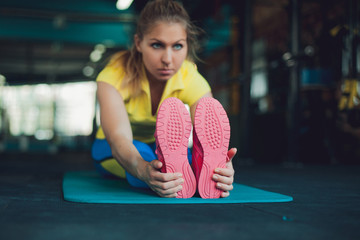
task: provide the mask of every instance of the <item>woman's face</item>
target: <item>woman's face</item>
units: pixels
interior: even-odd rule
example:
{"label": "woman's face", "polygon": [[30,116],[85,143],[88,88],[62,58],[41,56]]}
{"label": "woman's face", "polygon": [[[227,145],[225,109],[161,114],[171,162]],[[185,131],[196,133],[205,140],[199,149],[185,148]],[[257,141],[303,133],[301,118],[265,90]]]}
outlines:
{"label": "woman's face", "polygon": [[187,35],[184,27],[179,23],[158,22],[151,30],[151,31],[144,35],[143,40],[139,39],[137,35],[135,35],[135,42],[137,50],[142,53],[143,60],[147,73],[147,75],[150,81],[167,81],[177,72],[186,58],[188,50],[187,41]]}

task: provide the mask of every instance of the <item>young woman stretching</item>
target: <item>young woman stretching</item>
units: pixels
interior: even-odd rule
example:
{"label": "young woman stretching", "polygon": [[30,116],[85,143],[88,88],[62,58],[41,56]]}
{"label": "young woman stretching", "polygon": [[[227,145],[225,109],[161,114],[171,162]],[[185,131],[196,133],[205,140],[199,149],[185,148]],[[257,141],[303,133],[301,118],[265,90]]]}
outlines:
{"label": "young woman stretching", "polygon": [[[195,26],[191,23],[188,15],[184,8],[177,2],[169,0],[157,0],[148,2],[142,11],[138,20],[134,43],[130,50],[117,53],[113,56],[108,64],[100,73],[97,78],[97,96],[100,107],[101,126],[98,130],[92,149],[92,153],[97,169],[105,175],[126,178],[130,184],[136,187],[149,187],[161,197],[192,197],[180,193],[189,177],[185,176],[183,172],[168,172],[160,171],[166,162],[166,156],[160,161],[155,153],[156,146],[154,134],[160,104],[169,98],[175,98],[190,106],[191,119],[194,121],[196,107],[201,98],[212,98],[211,90],[207,82],[198,72],[195,64],[197,44],[196,40],[198,32]],[[226,166],[216,168],[210,177],[214,183],[214,187],[220,191],[219,197],[228,197],[233,187],[234,171],[231,161],[237,150],[233,148],[227,152]],[[188,156],[191,161],[191,153],[189,149]]]}

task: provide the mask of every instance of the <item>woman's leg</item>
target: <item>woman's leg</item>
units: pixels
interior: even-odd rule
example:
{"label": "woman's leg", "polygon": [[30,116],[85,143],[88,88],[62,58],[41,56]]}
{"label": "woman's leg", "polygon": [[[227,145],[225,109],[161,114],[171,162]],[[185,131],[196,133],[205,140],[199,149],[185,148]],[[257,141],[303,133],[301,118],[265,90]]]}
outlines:
{"label": "woman's leg", "polygon": [[105,177],[116,178],[126,178],[125,171],[119,163],[113,158],[112,154],[111,149],[106,139],[95,139],[95,140],[92,146],[91,153],[95,167],[98,172]]}
{"label": "woman's leg", "polygon": [[[126,172],[120,164],[113,158],[110,146],[106,140],[107,139],[96,139],[92,146],[92,156],[96,170],[101,174],[106,177],[115,177],[126,178],[130,185],[135,187],[148,188],[146,183],[136,178],[130,174]],[[157,158],[155,154],[155,143],[151,144],[147,144],[133,139],[133,143],[139,152],[143,159],[149,162]]]}
{"label": "woman's leg", "polygon": [[[148,144],[141,142],[137,140],[133,140],[133,143],[137,149],[141,156],[145,161],[150,162],[153,160],[157,159],[157,156],[155,155],[155,151],[153,147],[154,144]],[[144,182],[133,176],[127,172],[126,173],[126,178],[130,185],[140,188],[148,188],[148,185]]]}
{"label": "woman's leg", "polygon": [[[112,154],[111,149],[106,139],[96,139],[92,146],[92,156],[96,170],[101,174],[106,177],[115,177],[126,178],[130,185],[137,187],[144,188],[148,188],[148,185],[144,182],[136,178],[130,174],[126,172],[118,162],[113,158]],[[150,162],[153,160],[158,159],[155,153],[156,145],[155,143],[147,144],[133,139],[133,143],[137,149],[144,160]],[[192,160],[191,151],[192,150],[188,149],[188,158],[190,165]]]}

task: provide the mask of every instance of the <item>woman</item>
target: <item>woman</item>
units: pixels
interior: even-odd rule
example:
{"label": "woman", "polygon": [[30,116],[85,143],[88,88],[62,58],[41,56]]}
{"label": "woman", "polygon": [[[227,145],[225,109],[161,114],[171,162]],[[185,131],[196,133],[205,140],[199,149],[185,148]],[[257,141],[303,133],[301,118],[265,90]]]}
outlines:
{"label": "woman", "polygon": [[[198,72],[195,65],[191,61],[196,57],[195,53],[197,48],[196,38],[198,31],[191,23],[188,14],[180,4],[174,1],[164,0],[156,0],[148,2],[140,14],[132,48],[128,51],[121,52],[114,55],[109,63],[99,75],[97,79],[97,96],[100,106],[101,127],[98,131],[92,150],[92,154],[98,169],[103,173],[127,178],[130,184],[136,187],[148,186],[161,197],[177,197],[185,180],[181,172],[160,172],[164,162],[159,161],[154,151],[156,147],[154,135],[157,114],[160,103],[171,97],[175,97],[190,106],[190,112],[193,120],[196,107],[199,100],[204,97],[212,97],[211,90],[207,82]],[[221,190],[221,197],[227,197],[232,187],[234,172],[231,162],[237,149],[230,149],[228,153],[229,161],[225,168],[217,169],[212,179],[217,182],[217,188]]]}

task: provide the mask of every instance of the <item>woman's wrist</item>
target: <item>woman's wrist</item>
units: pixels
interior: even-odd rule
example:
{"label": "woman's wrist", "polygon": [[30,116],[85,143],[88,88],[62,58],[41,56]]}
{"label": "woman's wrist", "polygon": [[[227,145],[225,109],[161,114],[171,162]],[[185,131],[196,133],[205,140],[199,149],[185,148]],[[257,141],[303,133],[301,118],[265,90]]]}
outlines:
{"label": "woman's wrist", "polygon": [[150,163],[142,159],[138,159],[133,162],[132,166],[134,173],[135,177],[142,181],[147,182],[145,181],[146,177],[146,168],[149,163],[150,165]]}

